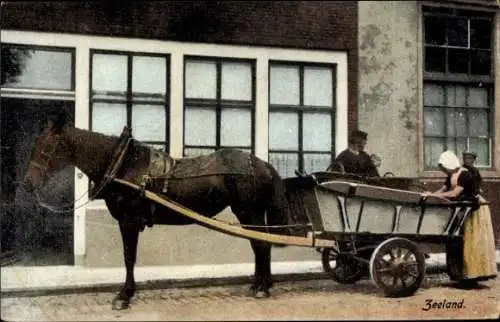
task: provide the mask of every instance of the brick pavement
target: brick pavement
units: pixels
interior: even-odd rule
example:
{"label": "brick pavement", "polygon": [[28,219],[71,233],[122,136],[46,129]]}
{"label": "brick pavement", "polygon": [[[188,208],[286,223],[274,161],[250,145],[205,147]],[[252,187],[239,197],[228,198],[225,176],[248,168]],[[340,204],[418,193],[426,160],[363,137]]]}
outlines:
{"label": "brick pavement", "polygon": [[[451,287],[447,278],[443,275],[426,278],[419,291],[412,297],[396,299],[384,298],[376,287],[369,281],[361,281],[355,285],[340,285],[328,280],[284,282],[278,283],[272,291],[272,299],[256,300],[246,296],[247,285],[240,285],[194,288],[172,288],[160,290],[144,290],[137,293],[129,310],[117,312],[111,310],[110,303],[113,293],[95,293],[15,298],[3,298],[1,302],[2,319],[13,321],[41,320],[60,321],[105,321],[112,320],[116,321],[205,320],[291,320],[319,319],[326,320],[365,319],[396,319],[489,318],[498,317],[500,310],[500,277],[495,280],[483,283],[480,289],[465,291]],[[423,311],[426,299],[441,300],[464,300],[464,308]]]}

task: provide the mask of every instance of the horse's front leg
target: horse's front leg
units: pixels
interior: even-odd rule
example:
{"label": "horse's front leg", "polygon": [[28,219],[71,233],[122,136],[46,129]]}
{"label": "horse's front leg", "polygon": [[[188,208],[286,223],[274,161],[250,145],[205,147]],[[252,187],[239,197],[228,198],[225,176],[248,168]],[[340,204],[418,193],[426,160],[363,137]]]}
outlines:
{"label": "horse's front leg", "polygon": [[135,266],[137,252],[138,238],[140,229],[139,224],[134,221],[130,221],[126,219],[123,219],[119,221],[120,230],[122,238],[124,255],[124,259],[126,270],[126,278],[123,286],[112,302],[112,308],[115,310],[120,310],[128,308],[131,299],[135,292],[134,266]]}

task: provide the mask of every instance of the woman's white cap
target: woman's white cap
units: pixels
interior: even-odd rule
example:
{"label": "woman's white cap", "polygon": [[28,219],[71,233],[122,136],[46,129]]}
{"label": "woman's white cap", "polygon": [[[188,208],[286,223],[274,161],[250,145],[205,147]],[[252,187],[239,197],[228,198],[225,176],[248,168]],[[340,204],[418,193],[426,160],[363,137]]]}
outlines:
{"label": "woman's white cap", "polygon": [[451,151],[445,151],[440,155],[438,163],[448,170],[453,170],[460,167],[460,161],[458,157]]}

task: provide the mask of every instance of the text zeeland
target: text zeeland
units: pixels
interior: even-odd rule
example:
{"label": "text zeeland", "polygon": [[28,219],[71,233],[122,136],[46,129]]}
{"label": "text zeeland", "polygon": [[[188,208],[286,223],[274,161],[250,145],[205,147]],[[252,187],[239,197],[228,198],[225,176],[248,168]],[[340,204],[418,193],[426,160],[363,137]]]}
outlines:
{"label": "text zeeland", "polygon": [[444,299],[440,300],[430,299],[426,299],[425,302],[424,306],[422,308],[423,311],[450,309],[463,309],[464,307],[464,299],[458,300],[450,300]]}

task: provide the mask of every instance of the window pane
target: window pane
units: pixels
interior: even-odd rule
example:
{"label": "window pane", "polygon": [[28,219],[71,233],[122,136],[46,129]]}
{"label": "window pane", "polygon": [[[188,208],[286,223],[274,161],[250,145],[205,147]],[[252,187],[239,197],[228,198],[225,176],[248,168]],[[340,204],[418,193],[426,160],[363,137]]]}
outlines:
{"label": "window pane", "polygon": [[467,106],[466,101],[466,88],[465,86],[453,85],[447,85],[446,88],[446,94],[447,106],[456,107],[465,107]]}
{"label": "window pane", "polygon": [[470,136],[475,137],[489,137],[489,114],[487,110],[481,110],[469,110],[469,132]]}
{"label": "window pane", "polygon": [[166,141],[166,110],[164,106],[158,105],[141,105],[137,104],[132,106],[132,131],[134,138],[140,141]]}
{"label": "window pane", "polygon": [[441,153],[445,150],[444,143],[444,139],[430,138],[425,138],[424,145],[424,153],[425,155],[424,160],[426,168],[436,168],[438,164],[438,160]]}
{"label": "window pane", "polygon": [[92,64],[92,90],[100,94],[125,96],[127,89],[127,56],[122,55],[98,54],[94,54]]}
{"label": "window pane", "polygon": [[138,94],[161,94],[160,98],[166,95],[167,69],[167,60],[163,57],[154,57],[137,56],[133,57],[132,78],[132,90],[135,97]]}
{"label": "window pane", "polygon": [[120,135],[127,124],[127,117],[126,106],[125,104],[107,103],[94,103],[92,111],[92,131],[93,131],[108,135]]}
{"label": "window pane", "polygon": [[207,155],[211,153],[215,152],[215,149],[199,148],[185,148],[184,151],[184,156],[187,157],[194,157],[198,156]]}
{"label": "window pane", "polygon": [[186,89],[185,97],[189,98],[193,98],[216,99],[216,66],[215,62],[207,61],[187,61],[185,67],[185,91]]}
{"label": "window pane", "polygon": [[303,116],[303,149],[311,151],[331,151],[332,139],[332,128],[331,130],[332,121],[331,114],[321,113],[305,113]]}
{"label": "window pane", "polygon": [[250,101],[252,98],[252,67],[251,63],[231,62],[224,62],[222,65],[222,71],[221,80],[222,84],[221,95],[222,99],[233,100],[241,100]]}
{"label": "window pane", "polygon": [[333,73],[331,68],[321,67],[308,67],[304,69],[304,105],[309,106],[318,106],[333,107]]}
{"label": "window pane", "polygon": [[269,155],[269,163],[274,166],[282,178],[296,177],[295,170],[298,170],[298,154],[294,153],[278,153],[271,152]]}
{"label": "window pane", "polygon": [[444,90],[442,86],[433,84],[424,84],[424,105],[427,106],[444,106]]}
{"label": "window pane", "polygon": [[442,73],[446,72],[446,48],[425,47],[425,71],[430,72],[437,72]]}
{"label": "window pane", "polygon": [[458,138],[456,139],[447,139],[446,145],[446,149],[449,150],[453,151],[459,158],[461,157],[463,152],[467,150],[466,147],[467,138]]}
{"label": "window pane", "polygon": [[469,92],[468,103],[469,107],[477,107],[482,108],[489,107],[488,100],[488,90],[485,88],[473,87],[469,87]]}
{"label": "window pane", "polygon": [[270,66],[270,104],[299,105],[300,101],[299,94],[300,96],[299,79],[299,70],[297,67],[281,66]]}
{"label": "window pane", "polygon": [[308,154],[304,154],[304,171],[307,173],[322,171],[324,171],[327,169],[331,162],[331,155],[329,154],[312,154],[306,153]]}
{"label": "window pane", "polygon": [[185,117],[184,144],[189,145],[204,145],[215,146],[216,142],[216,114],[213,109],[203,108],[187,108],[185,112]]}
{"label": "window pane", "polygon": [[448,71],[451,73],[459,73],[468,74],[469,70],[469,50],[463,49],[448,49]]}
{"label": "window pane", "polygon": [[491,51],[485,50],[472,50],[471,53],[471,74],[476,75],[492,75],[492,68]]}
{"label": "window pane", "polygon": [[270,112],[269,117],[269,149],[292,150],[298,150],[298,115],[294,113]]}
{"label": "window pane", "polygon": [[2,86],[8,87],[21,88],[51,89],[58,90],[71,90],[73,73],[72,56],[71,52],[60,52],[35,49],[13,48],[5,46],[2,50]]}
{"label": "window pane", "polygon": [[492,21],[483,19],[470,19],[470,39],[472,48],[477,48],[492,49],[492,44],[491,37],[493,29]]}
{"label": "window pane", "polygon": [[447,118],[446,122],[447,128],[447,136],[466,137],[467,135],[467,130],[466,117],[465,110],[446,109]]}
{"label": "window pane", "polygon": [[477,154],[476,165],[483,166],[489,166],[491,165],[490,154],[490,143],[489,139],[471,138],[469,140],[469,149]]}
{"label": "window pane", "polygon": [[252,127],[251,118],[251,111],[247,109],[230,109],[226,108],[221,110],[221,145],[228,146],[251,146]]}
{"label": "window pane", "polygon": [[432,136],[444,136],[444,113],[443,109],[433,108],[425,108],[424,113],[424,131],[425,135]]}
{"label": "window pane", "polygon": [[427,44],[440,45],[444,45],[446,40],[446,22],[445,18],[428,16],[424,18],[425,20],[425,43]]}
{"label": "window pane", "polygon": [[448,18],[447,23],[447,27],[448,45],[451,46],[468,47],[468,19],[464,18]]}

